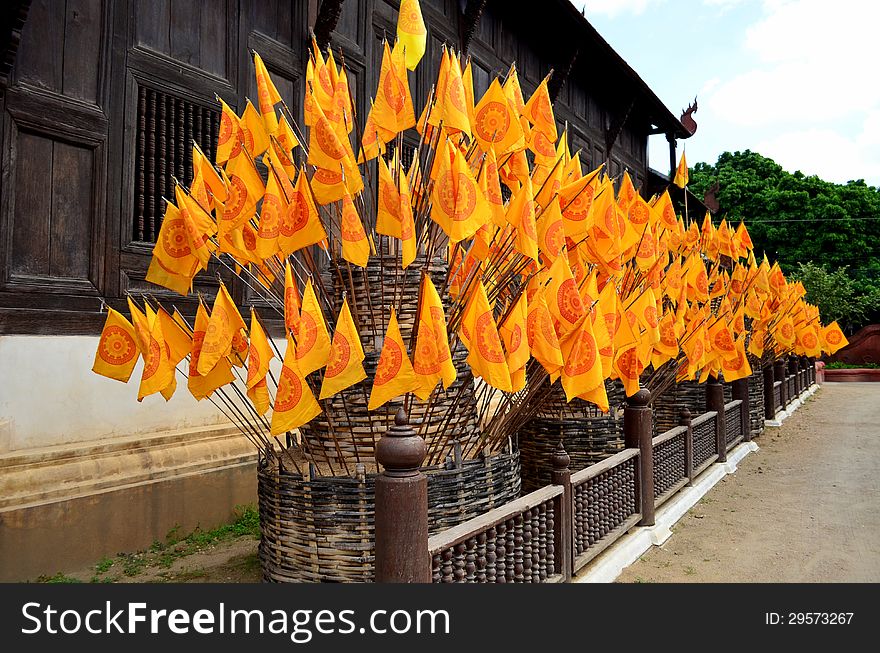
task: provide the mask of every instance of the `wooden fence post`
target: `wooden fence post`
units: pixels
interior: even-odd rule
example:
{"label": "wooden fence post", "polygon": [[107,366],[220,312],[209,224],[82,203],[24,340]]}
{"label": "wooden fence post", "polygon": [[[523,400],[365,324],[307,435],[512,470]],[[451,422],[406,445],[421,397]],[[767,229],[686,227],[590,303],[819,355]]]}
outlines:
{"label": "wooden fence post", "polygon": [[800,379],[798,372],[799,367],[797,357],[791,356],[788,360],[788,371],[789,375],[794,376],[794,396],[789,398],[789,402],[800,395],[802,389]]}
{"label": "wooden fence post", "polygon": [[679,425],[686,426],[687,430],[685,438],[685,474],[688,479],[687,486],[692,486],[694,478],[693,453],[693,432],[691,414],[687,406],[680,409],[679,418]]}
{"label": "wooden fence post", "polygon": [[377,444],[376,459],[384,469],[375,481],[375,582],[431,583],[431,563],[428,550],[427,502],[427,479],[419,469],[426,455],[425,441],[409,426],[406,414],[401,407],[395,418],[395,424],[386,431]]}
{"label": "wooden fence post", "polygon": [[639,488],[641,520],[639,524],[643,526],[653,526],[655,522],[655,515],[653,469],[652,428],[652,412],[649,406],[651,395],[650,391],[644,388],[627,399],[627,404],[624,410],[624,435],[626,448],[639,448],[639,471],[637,480]]}
{"label": "wooden fence post", "polygon": [[748,377],[735,380],[732,384],[732,398],[735,400],[741,400],[741,420],[743,431],[743,442],[751,441],[750,410],[749,385]]}
{"label": "wooden fence post", "polygon": [[764,403],[765,409],[765,420],[773,420],[775,416],[775,412],[774,377],[774,369],[772,365],[768,365],[763,368]]}
{"label": "wooden fence post", "polygon": [[555,558],[554,564],[556,572],[561,574],[566,581],[572,577],[573,571],[573,497],[571,481],[570,462],[570,457],[565,450],[561,438],[553,455],[552,462],[551,480],[554,485],[559,485],[563,487],[563,492],[554,499],[554,512],[556,517],[554,521]]}
{"label": "wooden fence post", "polygon": [[774,381],[781,382],[780,391],[780,404],[779,408],[783,409],[788,405],[786,376],[786,365],[784,360],[778,359],[773,363],[774,375]]}
{"label": "wooden fence post", "polygon": [[723,386],[719,380],[714,376],[710,376],[706,386],[706,405],[707,411],[716,411],[716,451],[718,455],[717,462],[721,463],[726,462],[726,431],[725,406],[723,390]]}

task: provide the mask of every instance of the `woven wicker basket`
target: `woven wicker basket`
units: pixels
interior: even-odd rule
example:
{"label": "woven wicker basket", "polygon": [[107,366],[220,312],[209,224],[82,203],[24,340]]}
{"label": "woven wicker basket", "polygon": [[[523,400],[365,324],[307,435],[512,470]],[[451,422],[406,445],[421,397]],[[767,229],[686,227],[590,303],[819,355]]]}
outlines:
{"label": "woven wicker basket", "polygon": [[622,414],[619,408],[626,400],[620,382],[606,382],[610,411],[604,414],[594,405],[578,398],[566,403],[564,393],[559,383],[554,384],[550,395],[540,408],[536,416],[525,423],[518,432],[524,492],[530,492],[551,483],[552,457],[560,440],[571,459],[569,468],[573,471],[578,471],[616,453],[624,448]]}
{"label": "woven wicker basket", "polygon": [[[374,578],[374,496],[376,475],[361,473],[354,477],[316,477],[309,480],[278,465],[276,458],[261,460],[258,469],[258,491],[261,527],[259,554],[263,580],[269,582],[372,582]],[[460,523],[516,498],[520,492],[519,452],[512,451],[464,462],[457,468],[452,464],[423,468],[428,480],[429,532],[434,533]]]}

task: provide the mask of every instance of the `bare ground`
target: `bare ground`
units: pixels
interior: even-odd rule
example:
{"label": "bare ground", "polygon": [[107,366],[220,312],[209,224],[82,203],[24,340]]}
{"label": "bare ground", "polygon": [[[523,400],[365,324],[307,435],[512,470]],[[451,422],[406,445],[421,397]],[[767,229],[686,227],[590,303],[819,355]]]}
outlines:
{"label": "bare ground", "polygon": [[756,441],[761,449],[742,460],[736,473],[719,482],[673,529],[673,535],[662,547],[655,547],[622,573],[619,582],[880,582],[880,383],[827,383],[779,429],[767,429]]}

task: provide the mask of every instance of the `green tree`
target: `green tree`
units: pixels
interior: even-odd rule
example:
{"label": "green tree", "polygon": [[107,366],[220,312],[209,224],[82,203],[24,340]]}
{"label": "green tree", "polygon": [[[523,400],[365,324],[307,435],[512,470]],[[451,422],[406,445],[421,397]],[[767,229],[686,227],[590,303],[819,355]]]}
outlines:
{"label": "green tree", "polygon": [[837,321],[845,331],[853,332],[855,325],[862,324],[880,300],[880,291],[866,292],[859,289],[844,267],[831,271],[824,266],[809,262],[799,264],[795,270],[791,271],[790,280],[800,280],[806,290],[805,301],[818,306],[823,322]]}
{"label": "green tree", "polygon": [[716,194],[720,207],[719,213],[733,223],[745,220],[759,257],[764,251],[771,260],[778,260],[787,275],[797,269],[798,264],[812,262],[829,271],[847,268],[843,274],[851,283],[854,296],[863,298],[866,305],[860,318],[856,312],[847,318],[853,327],[880,319],[880,261],[880,189],[869,186],[862,180],[836,184],[799,172],[789,173],[771,159],[747,150],[743,152],[723,153],[715,164],[697,163],[690,174],[690,190],[700,196],[717,181],[719,188]]}

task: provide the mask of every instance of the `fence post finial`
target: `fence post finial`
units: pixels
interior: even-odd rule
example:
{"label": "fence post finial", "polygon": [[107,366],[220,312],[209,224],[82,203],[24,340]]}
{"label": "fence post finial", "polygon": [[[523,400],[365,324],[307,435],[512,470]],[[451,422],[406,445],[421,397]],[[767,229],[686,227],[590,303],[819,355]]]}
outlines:
{"label": "fence post finial", "polygon": [[573,521],[573,495],[571,481],[571,473],[569,467],[571,460],[565,449],[561,438],[552,456],[552,463],[551,480],[553,484],[562,486],[563,492],[554,499],[554,510],[556,517],[554,524],[554,540],[556,544],[554,551],[554,564],[556,573],[561,574],[565,580],[569,580],[573,573],[573,558],[574,544]]}
{"label": "fence post finial", "polygon": [[375,554],[376,582],[388,582],[427,583],[431,581],[431,566],[428,552],[427,503],[427,479],[419,469],[426,455],[426,443],[410,425],[405,411],[401,408],[396,415],[394,425],[387,429],[377,444],[376,459],[384,469],[376,478],[375,491]]}
{"label": "fence post finial", "polygon": [[707,411],[716,411],[716,452],[718,456],[717,462],[722,463],[726,462],[727,458],[726,426],[725,417],[725,406],[723,390],[723,385],[718,377],[710,376],[706,385],[706,405]]}
{"label": "fence post finial", "polygon": [[639,472],[637,480],[638,489],[637,493],[640,498],[640,510],[642,517],[639,523],[643,526],[653,526],[655,521],[654,484],[653,478],[652,411],[649,406],[651,399],[651,394],[649,390],[643,388],[627,399],[627,404],[624,410],[624,435],[626,448],[639,448]]}

